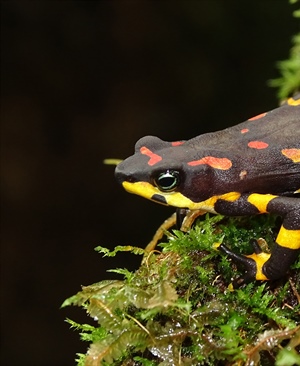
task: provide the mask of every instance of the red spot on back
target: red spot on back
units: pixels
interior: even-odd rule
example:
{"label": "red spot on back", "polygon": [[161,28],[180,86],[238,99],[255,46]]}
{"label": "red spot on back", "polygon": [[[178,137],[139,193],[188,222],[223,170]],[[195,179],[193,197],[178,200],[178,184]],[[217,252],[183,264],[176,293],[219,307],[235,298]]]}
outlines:
{"label": "red spot on back", "polygon": [[231,168],[232,164],[232,163],[229,159],[225,158],[220,158],[209,156],[208,156],[199,160],[188,162],[188,165],[193,166],[195,166],[205,164],[210,166],[216,169],[227,170]]}
{"label": "red spot on back", "polygon": [[183,141],[174,141],[176,142],[171,142],[171,145],[174,146],[178,146],[183,144],[185,142]]}
{"label": "red spot on back", "polygon": [[269,146],[268,143],[261,141],[251,141],[248,143],[248,147],[256,149],[264,149],[268,147]]}
{"label": "red spot on back", "polygon": [[240,132],[243,134],[249,132],[249,129],[245,128],[246,129],[242,129]]}
{"label": "red spot on back", "polygon": [[144,146],[140,148],[141,155],[142,154],[143,154],[151,158],[150,159],[147,164],[151,166],[154,165],[158,162],[162,160],[162,157],[154,153],[146,147]]}
{"label": "red spot on back", "polygon": [[247,120],[251,121],[259,119],[264,117],[264,115],[265,117],[267,113],[265,112],[266,113],[262,113],[253,117]]}

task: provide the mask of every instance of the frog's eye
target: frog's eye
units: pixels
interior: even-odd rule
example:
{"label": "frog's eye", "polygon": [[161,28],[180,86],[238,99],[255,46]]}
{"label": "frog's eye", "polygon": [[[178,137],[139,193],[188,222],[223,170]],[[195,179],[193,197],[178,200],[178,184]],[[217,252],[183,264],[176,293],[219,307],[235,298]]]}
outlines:
{"label": "frog's eye", "polygon": [[170,170],[165,171],[167,172],[160,173],[156,179],[155,178],[155,182],[156,186],[162,191],[167,192],[174,191],[179,184],[179,172]]}

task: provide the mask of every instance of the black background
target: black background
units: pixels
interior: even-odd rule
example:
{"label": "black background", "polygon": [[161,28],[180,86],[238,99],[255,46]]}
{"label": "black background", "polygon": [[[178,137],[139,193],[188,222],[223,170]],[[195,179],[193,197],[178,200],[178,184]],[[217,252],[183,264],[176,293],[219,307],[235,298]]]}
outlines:
{"label": "black background", "polygon": [[180,140],[235,124],[277,105],[276,91],[267,86],[267,80],[279,76],[274,62],[288,57],[292,35],[299,31],[299,21],[292,17],[292,6],[285,0],[235,1],[212,0],[200,1],[1,1],[1,235],[1,357],[3,366],[74,366],[75,352],[85,352],[87,345],[79,341],[79,336],[63,321],[67,317],[79,322],[88,322],[84,311],[76,308],[60,309],[61,302],[87,285],[115,275],[105,273],[108,268],[124,267],[135,269],[140,259],[123,254],[111,259],[104,259],[92,249],[96,246],[134,245],[145,246],[158,225],[173,211],[124,192],[115,181],[112,167],[101,164],[104,158],[124,158],[132,153],[135,140],[149,133],[167,140]]}

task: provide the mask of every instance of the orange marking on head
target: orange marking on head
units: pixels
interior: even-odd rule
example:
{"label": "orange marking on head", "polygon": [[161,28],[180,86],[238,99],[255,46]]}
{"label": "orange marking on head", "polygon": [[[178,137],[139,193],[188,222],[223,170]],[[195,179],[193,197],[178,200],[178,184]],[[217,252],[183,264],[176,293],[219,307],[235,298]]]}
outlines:
{"label": "orange marking on head", "polygon": [[211,156],[207,156],[199,160],[188,162],[188,165],[193,166],[195,166],[205,164],[217,169],[226,170],[230,169],[232,165],[232,163],[229,159],[225,158],[219,158]]}
{"label": "orange marking on head", "polygon": [[141,155],[142,154],[143,154],[151,158],[150,159],[147,164],[151,166],[154,165],[158,162],[162,160],[162,157],[154,153],[146,147],[144,146],[140,148]]}
{"label": "orange marking on head", "polygon": [[248,147],[256,149],[264,149],[268,147],[269,146],[268,143],[266,143],[262,141],[251,141],[248,143]]}
{"label": "orange marking on head", "polygon": [[174,146],[178,146],[183,144],[185,142],[183,141],[174,141],[176,142],[171,142],[171,145]]}
{"label": "orange marking on head", "polygon": [[300,161],[300,149],[293,148],[291,149],[284,149],[281,151],[283,155],[290,159],[295,163],[299,163]]}
{"label": "orange marking on head", "polygon": [[265,112],[266,113],[262,113],[253,117],[248,119],[250,121],[256,120],[264,117],[264,115],[265,117],[267,113]]}
{"label": "orange marking on head", "polygon": [[245,128],[246,129],[242,129],[240,132],[243,134],[249,132],[249,129]]}

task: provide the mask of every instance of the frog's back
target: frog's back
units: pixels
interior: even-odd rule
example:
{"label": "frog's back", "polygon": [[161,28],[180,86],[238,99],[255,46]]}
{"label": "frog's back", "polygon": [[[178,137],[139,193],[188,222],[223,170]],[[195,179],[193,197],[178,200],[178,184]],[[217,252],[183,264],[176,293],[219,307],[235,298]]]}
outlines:
{"label": "frog's back", "polygon": [[219,150],[225,150],[241,148],[244,150],[245,145],[254,148],[261,149],[269,147],[285,145],[282,147],[287,147],[287,144],[295,145],[296,143],[299,147],[300,141],[300,93],[296,100],[297,104],[291,105],[287,103],[276,109],[258,115],[244,122],[220,131],[204,134],[189,140],[189,144],[194,144],[195,147],[203,145],[204,141],[210,147]]}
{"label": "frog's back", "polygon": [[[219,131],[202,135],[188,141],[187,144],[195,149],[198,157],[211,156],[230,160],[232,168],[226,173],[231,175],[230,179],[237,184],[237,177],[240,177],[240,189],[244,191],[251,190],[255,190],[264,193],[278,193],[289,194],[300,189],[300,94],[298,98],[292,100],[295,104],[286,104],[274,110],[259,115],[235,126]],[[226,180],[226,175],[223,174]]]}

